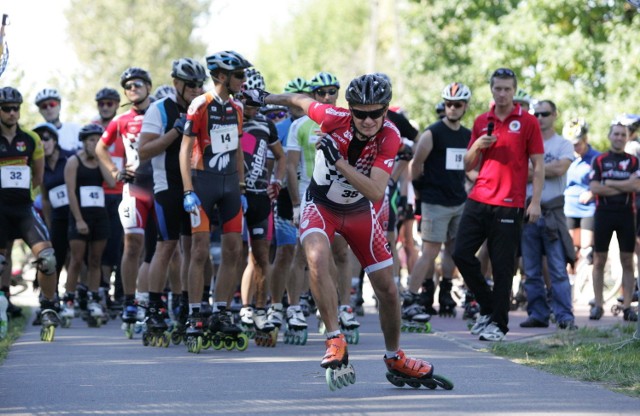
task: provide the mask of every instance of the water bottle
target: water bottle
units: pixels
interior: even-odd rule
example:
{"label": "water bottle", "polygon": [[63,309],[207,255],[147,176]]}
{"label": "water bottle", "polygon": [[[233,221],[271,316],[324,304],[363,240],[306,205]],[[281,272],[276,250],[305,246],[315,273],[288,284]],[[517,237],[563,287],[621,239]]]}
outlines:
{"label": "water bottle", "polygon": [[8,329],[8,320],[7,316],[8,300],[3,291],[0,291],[0,340],[4,339],[7,335]]}

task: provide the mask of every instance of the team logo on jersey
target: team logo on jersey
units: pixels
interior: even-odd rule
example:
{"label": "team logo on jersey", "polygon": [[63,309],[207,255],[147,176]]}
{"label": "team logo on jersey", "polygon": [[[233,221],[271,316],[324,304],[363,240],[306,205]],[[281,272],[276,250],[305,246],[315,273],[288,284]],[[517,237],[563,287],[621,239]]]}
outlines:
{"label": "team logo on jersey", "polygon": [[620,170],[626,171],[628,168],[629,162],[630,164],[630,159],[628,159],[626,160],[620,161],[618,164]]}
{"label": "team logo on jersey", "polygon": [[394,159],[387,159],[383,162],[387,167],[391,168],[393,167]]}
{"label": "team logo on jersey", "polygon": [[24,142],[20,141],[21,142],[17,142],[16,147],[18,151],[22,152],[26,151],[26,144]]}
{"label": "team logo on jersey", "polygon": [[309,225],[309,220],[304,220],[300,225],[300,229],[306,229]]}
{"label": "team logo on jersey", "polygon": [[231,107],[227,107],[226,110],[226,114],[232,114],[233,112],[233,108]]}
{"label": "team logo on jersey", "polygon": [[509,127],[509,131],[514,132],[519,132],[521,128],[521,123],[517,120],[513,120],[515,121],[510,122]]}

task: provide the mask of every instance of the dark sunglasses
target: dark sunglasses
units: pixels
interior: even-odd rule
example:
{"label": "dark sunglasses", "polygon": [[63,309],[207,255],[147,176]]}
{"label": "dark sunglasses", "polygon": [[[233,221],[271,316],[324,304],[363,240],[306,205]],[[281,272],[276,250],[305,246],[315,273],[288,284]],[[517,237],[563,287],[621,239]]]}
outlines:
{"label": "dark sunglasses", "polygon": [[536,118],[541,117],[547,117],[551,115],[553,113],[548,111],[547,111],[545,112],[535,112],[534,115]]}
{"label": "dark sunglasses", "polygon": [[204,83],[202,82],[184,81],[184,85],[189,88],[194,89],[198,89],[203,87]]}
{"label": "dark sunglasses", "polygon": [[452,101],[448,102],[445,102],[445,106],[450,108],[454,107],[457,109],[462,108],[464,105],[464,103],[459,101]]}
{"label": "dark sunglasses", "polygon": [[236,71],[231,73],[232,76],[237,79],[245,79],[246,77],[246,75],[244,71]]}
{"label": "dark sunglasses", "polygon": [[40,134],[40,137],[42,141],[47,142],[53,139],[53,138],[50,134],[46,133],[48,134]]}
{"label": "dark sunglasses", "polygon": [[124,87],[125,90],[131,90],[134,88],[142,88],[144,85],[145,84],[141,81],[133,81],[125,84]]}
{"label": "dark sunglasses", "polygon": [[273,112],[270,112],[266,114],[266,117],[272,120],[280,118],[284,118],[287,114],[287,112],[285,111],[277,111]]}
{"label": "dark sunglasses", "polygon": [[508,77],[515,78],[515,74],[511,69],[505,68],[500,68],[496,70],[495,70],[491,78],[496,77]]}
{"label": "dark sunglasses", "polygon": [[20,111],[20,106],[1,106],[0,108],[3,112],[8,113],[13,112],[11,111],[18,112]]}
{"label": "dark sunglasses", "polygon": [[332,89],[325,89],[327,90],[321,89],[319,89],[313,92],[316,94],[323,97],[327,95],[328,95],[332,96],[337,94],[338,90],[334,88],[330,88]]}
{"label": "dark sunglasses", "polygon": [[110,108],[116,105],[116,103],[112,101],[99,101],[97,104],[99,108],[105,107]]}
{"label": "dark sunglasses", "polygon": [[350,109],[352,116],[356,118],[361,120],[365,120],[367,117],[372,118],[370,119],[375,120],[383,116],[387,108],[386,106],[379,109],[371,111],[367,111],[357,110],[352,108]]}
{"label": "dark sunglasses", "polygon": [[60,104],[56,101],[52,101],[48,102],[44,102],[38,105],[38,106],[41,110],[45,110],[49,108],[55,108]]}

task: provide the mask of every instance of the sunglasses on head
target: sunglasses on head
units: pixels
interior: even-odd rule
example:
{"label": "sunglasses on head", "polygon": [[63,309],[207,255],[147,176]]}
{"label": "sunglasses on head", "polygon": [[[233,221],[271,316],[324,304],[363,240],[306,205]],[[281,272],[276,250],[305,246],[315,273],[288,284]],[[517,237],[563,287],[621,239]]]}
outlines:
{"label": "sunglasses on head", "polygon": [[515,74],[511,69],[505,68],[500,68],[496,70],[495,70],[491,78],[496,77],[508,77],[515,78]]}
{"label": "sunglasses on head", "polygon": [[131,90],[134,88],[142,88],[144,85],[145,84],[141,81],[133,81],[125,84],[124,87],[125,90]]}
{"label": "sunglasses on head", "polygon": [[445,102],[445,106],[450,108],[454,107],[457,109],[462,108],[464,105],[464,103],[460,101],[448,101],[450,102]]}
{"label": "sunglasses on head", "polygon": [[11,111],[18,112],[20,111],[20,106],[1,106],[0,108],[3,112],[8,113],[13,112]]}
{"label": "sunglasses on head", "polygon": [[266,114],[266,117],[272,120],[280,118],[284,118],[287,114],[287,112],[285,111],[273,111],[275,112],[270,112]]}
{"label": "sunglasses on head", "polygon": [[198,89],[203,87],[204,83],[202,82],[187,81],[183,81],[185,86],[192,89]]}
{"label": "sunglasses on head", "polygon": [[246,75],[244,71],[235,71],[231,73],[232,76],[237,79],[245,79],[246,77]]}
{"label": "sunglasses on head", "polygon": [[374,120],[379,118],[384,115],[387,108],[386,106],[379,109],[370,111],[357,110],[352,108],[350,110],[353,117],[361,120],[365,120],[368,117]]}
{"label": "sunglasses on head", "polygon": [[553,113],[549,111],[544,111],[546,112],[535,112],[534,115],[536,118],[541,117],[547,117],[551,115]]}
{"label": "sunglasses on head", "polygon": [[328,89],[319,89],[313,92],[316,94],[320,96],[324,96],[328,95],[332,96],[337,94],[338,90],[335,88],[332,88]]}
{"label": "sunglasses on head", "polygon": [[101,108],[104,107],[110,108],[116,105],[117,104],[113,101],[98,101],[97,105]]}
{"label": "sunglasses on head", "polygon": [[53,100],[54,101],[44,102],[39,104],[38,106],[41,110],[45,110],[49,108],[56,108],[59,104],[57,101]]}

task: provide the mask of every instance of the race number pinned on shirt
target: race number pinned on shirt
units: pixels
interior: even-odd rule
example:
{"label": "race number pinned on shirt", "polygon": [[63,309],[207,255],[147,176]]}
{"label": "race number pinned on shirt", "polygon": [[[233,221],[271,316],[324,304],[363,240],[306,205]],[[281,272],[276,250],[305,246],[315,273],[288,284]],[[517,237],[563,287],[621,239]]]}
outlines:
{"label": "race number pinned on shirt", "polygon": [[327,197],[332,201],[339,204],[351,204],[356,202],[364,196],[362,194],[349,184],[333,181],[328,192],[327,193]]}
{"label": "race number pinned on shirt", "polygon": [[137,215],[136,198],[130,194],[129,189],[129,184],[125,184],[122,196],[123,196],[122,200],[119,205],[118,210],[121,223],[122,227],[125,229],[137,228],[138,224],[137,219]]}
{"label": "race number pinned on shirt", "polygon": [[463,148],[446,148],[446,161],[445,170],[464,170],[464,156],[467,150]]}
{"label": "race number pinned on shirt", "polygon": [[31,170],[29,166],[4,166],[0,168],[0,183],[2,188],[6,189],[11,188],[30,189],[31,179]]}
{"label": "race number pinned on shirt", "polygon": [[48,193],[49,198],[52,208],[56,209],[68,205],[69,203],[67,192],[67,188],[65,184],[62,184],[51,189]]}
{"label": "race number pinned on shirt", "polygon": [[216,154],[225,153],[237,149],[239,140],[237,126],[235,125],[216,125],[214,124],[210,131],[211,145],[211,150],[212,154]]}
{"label": "race number pinned on shirt", "polygon": [[80,203],[81,207],[85,208],[92,207],[104,207],[105,205],[104,191],[102,187],[96,186],[81,186],[79,189],[80,199]]}

